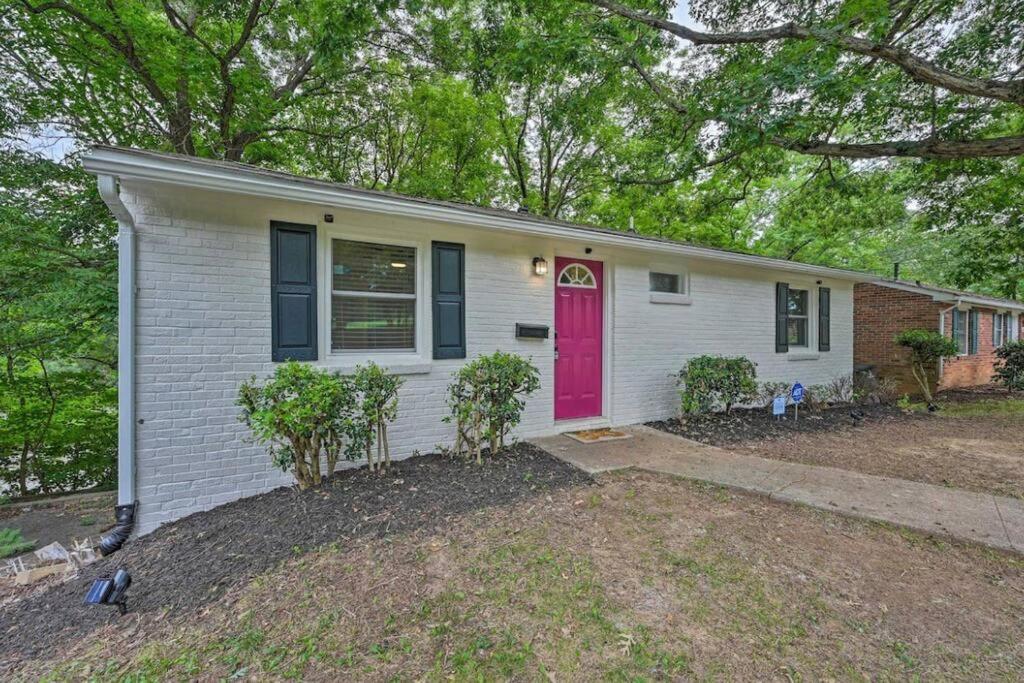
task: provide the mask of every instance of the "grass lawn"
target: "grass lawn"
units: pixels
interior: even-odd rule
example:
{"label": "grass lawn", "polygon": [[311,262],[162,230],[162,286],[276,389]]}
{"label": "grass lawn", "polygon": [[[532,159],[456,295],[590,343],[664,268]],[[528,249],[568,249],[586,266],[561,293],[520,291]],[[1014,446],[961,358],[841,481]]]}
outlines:
{"label": "grass lawn", "polygon": [[[941,403],[940,411],[944,416],[953,417],[1009,417],[1024,418],[1024,398],[1015,398],[1011,399],[986,399],[974,401]],[[925,410],[926,406],[921,405],[920,409]]]}
{"label": "grass lawn", "polygon": [[100,628],[20,672],[25,678],[120,680],[304,679],[309,680],[599,680],[732,679],[767,680],[952,678],[1020,680],[1024,667],[1024,559],[980,548],[931,540],[912,533],[694,483],[646,474],[620,474],[602,479],[603,486],[562,489],[534,499],[466,514],[442,532],[416,531],[303,553],[256,577],[198,613],[175,619],[130,615]]}

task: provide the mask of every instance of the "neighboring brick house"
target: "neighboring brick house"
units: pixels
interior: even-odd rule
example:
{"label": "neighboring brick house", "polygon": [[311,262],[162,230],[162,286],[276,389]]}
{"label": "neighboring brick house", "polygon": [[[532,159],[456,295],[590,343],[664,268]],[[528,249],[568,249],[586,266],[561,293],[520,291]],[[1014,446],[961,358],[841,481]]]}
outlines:
{"label": "neighboring brick house", "polygon": [[990,297],[967,292],[896,280],[881,280],[870,283],[857,283],[854,288],[854,361],[857,368],[872,367],[877,376],[898,378],[901,392],[916,394],[919,390],[910,370],[908,352],[894,342],[894,338],[901,331],[914,328],[940,330],[947,336],[957,340],[961,353],[956,357],[940,362],[934,372],[937,388],[944,389],[988,384],[991,380],[996,359],[995,350],[1006,341],[1020,338],[1024,321],[1024,302]]}

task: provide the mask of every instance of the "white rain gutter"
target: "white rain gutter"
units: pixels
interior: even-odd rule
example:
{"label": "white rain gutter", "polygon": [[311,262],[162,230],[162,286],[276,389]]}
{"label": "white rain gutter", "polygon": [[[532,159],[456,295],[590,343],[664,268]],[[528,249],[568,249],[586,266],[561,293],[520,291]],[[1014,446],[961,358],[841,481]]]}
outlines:
{"label": "white rain gutter", "polygon": [[129,505],[135,502],[135,460],[134,456],[135,434],[135,221],[121,198],[118,180],[114,175],[102,174],[98,176],[98,187],[100,195],[118,221],[118,404],[119,413],[118,434],[118,506]]}
{"label": "white rain gutter", "polygon": [[858,282],[877,280],[876,275],[726,251],[667,241],[646,240],[630,234],[577,226],[572,228],[519,217],[514,218],[471,208],[439,204],[410,198],[333,186],[329,183],[296,177],[283,177],[247,168],[212,164],[183,159],[156,156],[131,150],[96,147],[83,158],[84,169],[97,175],[108,174],[131,179],[270,198],[298,201],[340,208],[492,229],[548,238],[556,238],[598,245],[674,254],[706,260]]}

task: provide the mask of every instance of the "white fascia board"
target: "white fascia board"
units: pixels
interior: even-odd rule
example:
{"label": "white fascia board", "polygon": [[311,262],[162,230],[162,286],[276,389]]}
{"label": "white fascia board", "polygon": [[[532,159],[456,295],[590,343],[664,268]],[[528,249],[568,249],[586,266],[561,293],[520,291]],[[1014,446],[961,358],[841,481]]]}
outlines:
{"label": "white fascia board", "polygon": [[942,303],[961,303],[970,304],[982,307],[1006,310],[1024,311],[1024,303],[1007,300],[996,300],[965,294],[957,294],[945,292],[939,292],[923,287],[883,280],[875,280],[872,284],[889,288],[930,296],[934,301]]}
{"label": "white fascia board", "polygon": [[150,181],[218,191],[319,204],[324,206],[380,213],[505,231],[652,252],[673,254],[692,258],[849,281],[864,282],[876,280],[877,276],[858,272],[704,248],[680,243],[660,242],[595,230],[590,232],[585,226],[570,228],[522,218],[509,218],[467,208],[445,206],[398,197],[370,194],[299,179],[287,179],[239,169],[225,168],[183,160],[144,155],[109,149],[93,149],[83,159],[83,167],[91,173],[115,175],[122,179]]}

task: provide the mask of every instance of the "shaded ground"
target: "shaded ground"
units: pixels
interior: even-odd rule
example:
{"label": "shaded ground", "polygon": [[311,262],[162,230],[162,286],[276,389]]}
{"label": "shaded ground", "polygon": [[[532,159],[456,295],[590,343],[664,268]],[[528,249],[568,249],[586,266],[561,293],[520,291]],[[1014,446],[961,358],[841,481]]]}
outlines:
{"label": "shaded ground", "polygon": [[602,486],[570,488],[457,517],[433,528],[345,543],[291,559],[250,582],[238,584],[198,614],[181,613],[164,620],[147,613],[130,615],[47,654],[60,661],[36,661],[20,673],[26,679],[49,670],[54,679],[259,679],[292,677],[308,680],[584,680],[701,679],[786,680],[914,679],[1019,680],[1024,672],[1024,560],[974,547],[925,540],[915,534],[648,473],[602,476]]}
{"label": "shaded ground", "polygon": [[490,506],[514,502],[566,486],[588,484],[589,477],[527,444],[519,444],[480,466],[433,455],[400,461],[391,475],[377,476],[363,469],[340,472],[322,489],[305,491],[283,488],[183,518],[127,545],[119,553],[88,567],[78,579],[0,609],[0,669],[22,658],[40,656],[110,621],[114,610],[81,605],[87,586],[97,577],[110,575],[119,566],[129,570],[134,580],[129,593],[129,606],[137,615],[173,616],[196,611],[288,558],[331,542],[349,547],[358,538],[378,537],[419,528],[432,529],[447,527],[453,519]]}
{"label": "shaded ground", "polygon": [[774,417],[769,409],[734,409],[731,414],[717,413],[690,416],[646,423],[652,427],[707,444],[724,447],[747,442],[788,438],[795,434],[817,434],[823,432],[830,432],[857,425],[873,425],[890,421],[905,421],[909,418],[902,410],[890,405],[873,405],[869,406],[842,406],[813,413],[802,411],[796,418],[791,405],[782,420]]}
{"label": "shaded ground", "polygon": [[788,461],[827,466],[1024,499],[1024,401],[1019,413],[1005,410],[1012,403],[1004,401],[997,403],[948,404],[935,415],[919,414],[816,435],[794,434],[782,439],[766,439],[733,445],[732,450]]}
{"label": "shaded ground", "polygon": [[117,498],[114,492],[87,494],[21,504],[7,505],[0,509],[0,527],[11,527],[20,529],[27,540],[34,541],[36,549],[55,541],[70,549],[74,539],[98,541],[99,536],[114,524],[114,506]]}
{"label": "shaded ground", "polygon": [[[767,411],[739,411],[733,416],[713,415],[651,423],[651,426],[706,443],[724,446],[735,452],[804,464],[828,466],[865,473],[1024,499],[1024,401],[989,390],[945,392],[940,397],[941,409],[932,415],[922,410],[903,411],[891,406],[830,409],[796,421],[773,422]],[[857,421],[850,416],[851,410],[863,411],[863,418]]]}

